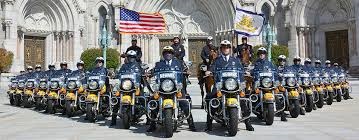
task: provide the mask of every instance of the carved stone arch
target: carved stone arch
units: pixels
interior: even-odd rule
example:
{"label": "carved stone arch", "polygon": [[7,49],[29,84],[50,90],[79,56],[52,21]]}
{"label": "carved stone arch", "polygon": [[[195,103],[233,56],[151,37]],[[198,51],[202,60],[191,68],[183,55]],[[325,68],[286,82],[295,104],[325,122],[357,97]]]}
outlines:
{"label": "carved stone arch", "polygon": [[261,10],[264,4],[268,4],[268,5],[270,8],[270,16],[274,16],[275,14],[275,6],[276,4],[271,0],[260,0],[260,1],[256,3],[255,10],[257,13],[262,13],[262,12]]}
{"label": "carved stone arch", "polygon": [[97,18],[98,16],[99,18],[99,14],[98,9],[102,6],[107,10],[105,11],[109,12],[109,5],[106,1],[100,0],[102,1],[97,2],[93,8],[92,7],[91,14],[92,16]]}

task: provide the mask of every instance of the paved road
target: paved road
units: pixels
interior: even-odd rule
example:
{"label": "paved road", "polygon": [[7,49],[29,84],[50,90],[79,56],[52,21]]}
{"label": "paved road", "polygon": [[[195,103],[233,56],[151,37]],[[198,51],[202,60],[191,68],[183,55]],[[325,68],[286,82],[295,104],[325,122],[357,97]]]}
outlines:
{"label": "paved road", "polygon": [[[109,119],[103,119],[94,124],[83,121],[83,116],[79,117],[69,118],[59,115],[50,115],[35,111],[31,109],[27,109],[10,106],[2,88],[0,90],[0,140],[15,139],[24,139],[29,140],[33,139],[40,140],[44,139],[65,140],[90,139],[122,139],[126,140],[133,139],[156,139],[161,138],[161,129],[158,129],[157,133],[146,133],[147,126],[142,123],[127,130],[122,130],[120,121],[117,127],[109,127]],[[278,116],[275,120],[273,126],[267,126],[254,118],[254,124],[255,132],[246,131],[243,124],[239,124],[240,130],[236,137],[230,139],[255,140],[260,140],[264,139],[269,140],[308,140],[312,139],[339,140],[359,140],[359,124],[358,120],[359,112],[359,81],[353,81],[353,92],[352,96],[356,99],[344,101],[340,103],[335,103],[331,106],[326,106],[323,108],[307,114],[296,119],[289,118],[287,122],[280,122]],[[173,139],[220,139],[227,138],[225,129],[216,124],[213,132],[209,133],[203,132],[205,125],[205,111],[198,109],[194,109],[193,112],[198,132],[190,132],[185,125],[175,133]],[[194,104],[199,105],[201,101],[197,85],[191,85],[188,90],[193,94]]]}

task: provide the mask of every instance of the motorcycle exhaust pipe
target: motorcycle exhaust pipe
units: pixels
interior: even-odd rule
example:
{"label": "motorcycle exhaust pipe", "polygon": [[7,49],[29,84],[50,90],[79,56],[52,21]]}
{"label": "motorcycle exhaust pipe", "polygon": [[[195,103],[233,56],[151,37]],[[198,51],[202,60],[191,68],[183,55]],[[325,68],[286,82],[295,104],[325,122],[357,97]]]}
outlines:
{"label": "motorcycle exhaust pipe", "polygon": [[211,99],[209,103],[212,108],[218,108],[220,105],[220,101],[216,98],[212,99]]}
{"label": "motorcycle exhaust pipe", "polygon": [[148,107],[150,110],[154,110],[158,108],[158,104],[157,101],[153,100],[152,100],[148,102]]}
{"label": "motorcycle exhaust pipe", "polygon": [[111,105],[113,106],[117,104],[118,104],[118,100],[117,97],[112,97],[110,101]]}
{"label": "motorcycle exhaust pipe", "polygon": [[250,95],[250,101],[253,102],[257,102],[258,100],[258,96],[254,94]]}
{"label": "motorcycle exhaust pipe", "polygon": [[80,103],[81,102],[85,102],[86,98],[84,95],[81,95],[79,98]]}
{"label": "motorcycle exhaust pipe", "polygon": [[60,94],[60,100],[65,100],[65,96],[66,97],[64,94]]}

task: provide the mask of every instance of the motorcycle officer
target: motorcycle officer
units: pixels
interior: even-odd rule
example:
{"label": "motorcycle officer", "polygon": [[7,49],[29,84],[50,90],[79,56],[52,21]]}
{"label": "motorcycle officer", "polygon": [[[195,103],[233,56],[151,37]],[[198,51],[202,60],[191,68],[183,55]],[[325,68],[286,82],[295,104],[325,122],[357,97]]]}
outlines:
{"label": "motorcycle officer", "polygon": [[58,70],[64,74],[64,76],[66,76],[72,72],[71,70],[67,68],[67,63],[68,62],[64,61],[60,63],[60,70]]}
{"label": "motorcycle officer", "polygon": [[55,65],[54,64],[50,64],[48,65],[48,69],[49,70],[45,71],[46,76],[48,77],[52,75],[55,71]]}
{"label": "motorcycle officer", "polygon": [[[302,69],[303,71],[303,65],[301,65],[301,58],[299,56],[295,56],[297,57],[294,57],[293,61],[293,65],[291,67],[297,72],[295,73],[299,73]],[[303,107],[300,107],[300,113],[301,115],[305,115],[305,111],[304,111]]]}
{"label": "motorcycle officer", "polygon": [[[176,51],[170,46],[165,46],[162,53],[164,59],[163,59],[156,63],[154,70],[155,69],[159,68],[172,67],[177,67],[181,69],[183,72],[184,68],[182,61],[177,59],[175,56],[176,55],[175,53]],[[188,111],[190,107],[186,102],[179,101],[179,105],[186,115],[187,117],[189,114],[189,119],[188,117],[187,122],[191,131],[196,131],[196,130],[193,119],[192,113]],[[156,124],[153,120],[152,122],[151,120],[149,130],[148,128],[147,132],[153,132],[156,128]],[[186,93],[181,95],[183,95],[182,98],[186,98],[186,94],[187,94],[185,91],[186,91],[185,86],[183,86],[182,91],[182,93]],[[154,111],[153,112],[154,114],[158,114]]]}
{"label": "motorcycle officer", "polygon": [[321,71],[322,69],[321,61],[320,60],[316,60],[315,63],[315,67],[314,67],[316,70]]}
{"label": "motorcycle officer", "polygon": [[129,51],[134,51],[136,54],[136,61],[140,63],[142,62],[141,60],[142,54],[141,47],[137,46],[137,40],[136,38],[132,38],[131,43],[132,45],[127,49],[125,54],[122,54],[122,57],[126,57],[126,55],[127,55]]}
{"label": "motorcycle officer", "polygon": [[35,73],[34,71],[33,76],[37,78],[42,74],[44,73],[41,71],[41,65],[36,65],[35,68]]}
{"label": "motorcycle officer", "polygon": [[[232,56],[231,55],[231,42],[227,40],[223,40],[221,43],[220,52],[221,50],[221,55],[215,59],[215,60],[209,71],[206,72],[206,75],[210,75],[211,73],[215,73],[215,71],[217,68],[226,67],[229,65],[234,65],[243,69],[243,67],[241,63],[239,58]],[[244,116],[248,116],[251,113],[249,108],[245,102],[244,101],[240,101],[240,106],[242,110]],[[205,131],[212,131],[212,126],[213,118],[212,120],[208,111],[207,116],[207,126]],[[216,98],[217,88],[214,86],[212,90],[211,95],[206,95],[206,101],[208,101],[211,99]],[[254,131],[254,129],[250,122],[250,120],[249,118],[245,120],[246,129],[249,131]],[[209,105],[209,103],[206,104]]]}
{"label": "motorcycle officer", "polygon": [[[288,65],[286,63],[287,59],[286,61],[286,57],[285,55],[281,55],[277,58],[278,62],[277,66],[278,70],[278,73],[283,73],[283,72],[287,67],[288,69]],[[287,121],[285,111],[284,113],[284,109],[282,112],[279,112],[280,118],[281,116],[281,121]],[[283,106],[279,107],[280,108]],[[280,81],[282,81],[281,79]]]}
{"label": "motorcycle officer", "polygon": [[[303,70],[304,69],[306,69],[310,71],[310,74],[314,74],[312,73],[316,70],[315,69],[312,65],[312,62],[310,58],[306,58],[304,62]],[[316,110],[316,105],[314,105],[313,108],[313,110]]]}
{"label": "motorcycle officer", "polygon": [[[127,70],[132,69],[138,69],[143,72],[142,68],[140,64],[141,63],[137,61],[137,55],[136,51],[132,50],[129,50],[126,54],[126,56],[127,62],[121,66],[120,70],[119,71]],[[111,126],[112,126],[116,125],[117,115],[119,114],[115,113],[112,113]],[[118,104],[114,106],[113,111],[114,112],[118,112],[119,108],[119,106]],[[116,79],[118,79],[121,77],[116,77]],[[119,74],[116,75],[119,76]],[[142,92],[141,93],[142,95]]]}

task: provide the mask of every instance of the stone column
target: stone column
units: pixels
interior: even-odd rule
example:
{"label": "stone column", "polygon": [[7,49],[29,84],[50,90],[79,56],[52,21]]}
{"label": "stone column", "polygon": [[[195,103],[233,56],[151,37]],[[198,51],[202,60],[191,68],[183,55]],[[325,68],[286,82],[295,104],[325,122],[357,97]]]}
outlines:
{"label": "stone column", "polygon": [[[69,56],[70,62],[74,62],[74,33],[73,32],[69,32],[69,45],[70,43],[69,48]],[[81,47],[80,45],[79,47]]]}
{"label": "stone column", "polygon": [[61,48],[60,43],[60,35],[61,37],[60,32],[55,32],[54,35],[55,33],[56,43],[56,48],[55,46],[56,50],[56,53],[55,51],[56,55],[56,63],[60,62],[61,61],[60,58],[60,46]]}

